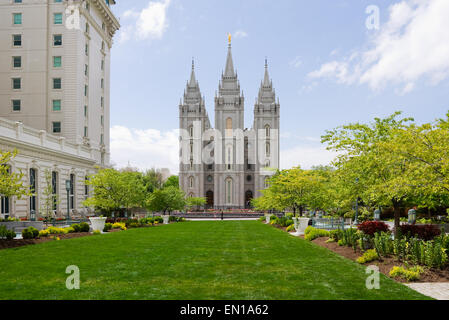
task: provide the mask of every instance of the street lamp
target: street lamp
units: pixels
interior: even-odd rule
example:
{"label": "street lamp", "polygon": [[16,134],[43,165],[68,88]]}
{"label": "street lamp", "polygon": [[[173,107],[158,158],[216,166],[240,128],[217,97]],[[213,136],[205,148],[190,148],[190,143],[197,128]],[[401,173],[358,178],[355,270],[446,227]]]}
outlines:
{"label": "street lamp", "polygon": [[[353,224],[356,225],[358,224],[358,202],[359,198],[357,195],[356,200],[355,215],[355,219]],[[355,182],[356,182],[357,185],[359,181],[359,178],[356,178]]]}
{"label": "street lamp", "polygon": [[413,208],[408,211],[408,223],[410,224],[414,224],[416,221],[416,212],[415,208]]}
{"label": "street lamp", "polygon": [[71,182],[70,180],[66,180],[65,182],[67,194],[67,223],[70,219],[70,194],[69,194],[71,190]]}
{"label": "street lamp", "polygon": [[380,220],[380,216],[381,212],[380,207],[374,211],[374,219],[375,221],[379,221]]}

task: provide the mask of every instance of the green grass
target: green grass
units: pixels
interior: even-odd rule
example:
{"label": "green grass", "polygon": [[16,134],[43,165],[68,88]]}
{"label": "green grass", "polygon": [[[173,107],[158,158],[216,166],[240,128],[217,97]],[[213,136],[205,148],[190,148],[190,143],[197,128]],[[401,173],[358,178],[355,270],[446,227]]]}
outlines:
{"label": "green grass", "polygon": [[[380,290],[368,290],[365,286],[366,277],[365,268],[326,249],[288,234],[280,230],[256,221],[212,221],[179,223],[151,228],[135,229],[103,235],[51,242],[0,251],[0,299],[420,299],[427,298],[396,282],[381,275]],[[76,265],[80,268],[81,290],[67,290],[65,286],[66,277],[65,270],[68,265]]]}

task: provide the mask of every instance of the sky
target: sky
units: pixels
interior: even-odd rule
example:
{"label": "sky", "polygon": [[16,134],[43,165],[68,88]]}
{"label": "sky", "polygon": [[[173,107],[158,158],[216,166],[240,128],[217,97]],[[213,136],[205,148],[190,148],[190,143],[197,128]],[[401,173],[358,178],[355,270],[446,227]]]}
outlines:
{"label": "sky", "polygon": [[326,131],[348,123],[372,121],[374,117],[385,117],[398,110],[422,123],[444,117],[449,107],[449,0],[316,0],[312,1],[302,0],[118,0],[112,10],[120,20],[121,28],[115,35],[111,61],[111,160],[118,168],[129,165],[142,169],[155,168],[169,168],[175,175],[178,170],[178,106],[191,71],[191,62],[194,57],[196,75],[212,124],[214,123],[214,97],[225,63],[227,51],[227,34],[231,33],[234,64],[245,96],[245,126],[252,127],[254,102],[264,73],[264,60],[268,58],[269,72],[281,106],[280,135],[281,139],[281,169],[300,165],[303,169],[320,164],[327,164],[336,156],[320,143],[320,138]]}

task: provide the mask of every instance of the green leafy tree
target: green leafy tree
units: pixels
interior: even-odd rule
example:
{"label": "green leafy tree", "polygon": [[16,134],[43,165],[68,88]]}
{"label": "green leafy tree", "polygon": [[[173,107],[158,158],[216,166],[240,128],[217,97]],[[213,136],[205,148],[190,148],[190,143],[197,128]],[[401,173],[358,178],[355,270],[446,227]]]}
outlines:
{"label": "green leafy tree", "polygon": [[179,177],[175,175],[171,175],[165,182],[164,181],[163,188],[171,187],[170,186],[179,188]]}
{"label": "green leafy tree", "polygon": [[190,210],[194,209],[192,208],[198,209],[206,204],[206,198],[202,197],[190,197],[186,199],[187,206],[189,209]]}
{"label": "green leafy tree", "polygon": [[141,173],[133,171],[120,171],[113,169],[100,169],[97,173],[91,176],[86,182],[89,185],[93,187],[93,191],[92,196],[83,202],[85,206],[98,208],[108,214],[109,214],[113,211],[120,211],[124,210],[128,211],[133,208],[145,206],[147,195],[147,189]]}
{"label": "green leafy tree", "polygon": [[13,152],[0,150],[0,195],[7,197],[17,196],[20,200],[22,197],[31,195],[29,187],[30,186],[24,185],[22,172],[12,172],[9,163],[17,156],[17,152],[15,149]]}
{"label": "green leafy tree", "polygon": [[44,183],[42,193],[40,210],[42,215],[48,220],[53,217],[53,207],[59,203],[59,199],[57,194],[53,194],[52,175],[50,169],[44,169]]}
{"label": "green leafy tree", "polygon": [[169,215],[174,211],[179,210],[183,210],[186,205],[185,193],[178,187],[170,186],[163,189],[157,189],[148,197],[147,202],[146,208],[150,211],[157,212],[161,212],[165,215],[167,212]]}

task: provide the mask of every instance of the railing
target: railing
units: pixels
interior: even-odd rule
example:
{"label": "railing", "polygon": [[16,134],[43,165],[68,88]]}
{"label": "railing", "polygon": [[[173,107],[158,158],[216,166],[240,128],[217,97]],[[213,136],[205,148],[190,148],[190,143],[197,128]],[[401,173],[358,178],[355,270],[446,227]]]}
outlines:
{"label": "railing", "polygon": [[345,222],[345,218],[311,218],[312,223],[312,227],[319,229],[331,230],[340,229],[344,229],[346,224],[349,227],[349,223]]}

